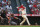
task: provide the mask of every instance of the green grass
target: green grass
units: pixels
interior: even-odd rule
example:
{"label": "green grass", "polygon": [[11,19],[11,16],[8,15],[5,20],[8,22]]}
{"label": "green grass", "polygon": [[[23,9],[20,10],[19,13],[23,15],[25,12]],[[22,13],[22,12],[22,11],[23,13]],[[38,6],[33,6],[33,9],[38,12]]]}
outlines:
{"label": "green grass", "polygon": [[40,27],[40,26],[0,26],[1,27]]}

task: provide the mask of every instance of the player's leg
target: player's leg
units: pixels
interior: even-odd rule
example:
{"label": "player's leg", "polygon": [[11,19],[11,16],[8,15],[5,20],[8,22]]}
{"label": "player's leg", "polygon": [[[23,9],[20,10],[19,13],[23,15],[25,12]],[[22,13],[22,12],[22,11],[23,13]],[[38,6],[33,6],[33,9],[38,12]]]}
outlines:
{"label": "player's leg", "polygon": [[29,26],[30,24],[30,23],[27,17],[25,15],[26,20],[28,24]]}
{"label": "player's leg", "polygon": [[21,25],[27,20],[23,17],[23,21],[19,24]]}
{"label": "player's leg", "polygon": [[13,21],[10,23],[13,25],[17,25],[17,23]]}
{"label": "player's leg", "polygon": [[23,19],[23,21],[19,24],[22,25],[25,21],[25,19]]}

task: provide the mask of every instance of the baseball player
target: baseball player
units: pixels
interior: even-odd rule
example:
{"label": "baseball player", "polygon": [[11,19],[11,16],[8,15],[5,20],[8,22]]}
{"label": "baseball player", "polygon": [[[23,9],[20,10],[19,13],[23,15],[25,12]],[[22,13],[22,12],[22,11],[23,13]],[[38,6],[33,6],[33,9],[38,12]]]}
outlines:
{"label": "baseball player", "polygon": [[[30,24],[30,23],[27,17],[26,16],[26,7],[22,6],[24,5],[22,3],[21,7],[17,7],[19,12],[20,10],[22,13],[23,21],[19,24],[22,25],[26,20],[29,26]],[[19,10],[19,8],[20,8],[20,9]]]}

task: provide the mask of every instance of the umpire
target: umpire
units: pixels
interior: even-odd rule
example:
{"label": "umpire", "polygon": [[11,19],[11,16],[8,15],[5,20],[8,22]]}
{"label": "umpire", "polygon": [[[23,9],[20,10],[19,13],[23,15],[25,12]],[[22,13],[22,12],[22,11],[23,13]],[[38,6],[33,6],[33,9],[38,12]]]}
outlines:
{"label": "umpire", "polygon": [[2,10],[1,16],[4,20],[4,25],[8,25],[8,19],[7,19],[5,10]]}

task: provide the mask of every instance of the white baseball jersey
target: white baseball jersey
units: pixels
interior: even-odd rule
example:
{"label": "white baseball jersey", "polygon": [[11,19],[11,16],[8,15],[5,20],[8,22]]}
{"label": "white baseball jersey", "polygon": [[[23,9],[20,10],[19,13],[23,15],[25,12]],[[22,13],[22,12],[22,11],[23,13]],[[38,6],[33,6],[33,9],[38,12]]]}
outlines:
{"label": "white baseball jersey", "polygon": [[23,11],[22,9],[22,17],[26,17],[26,7]]}

